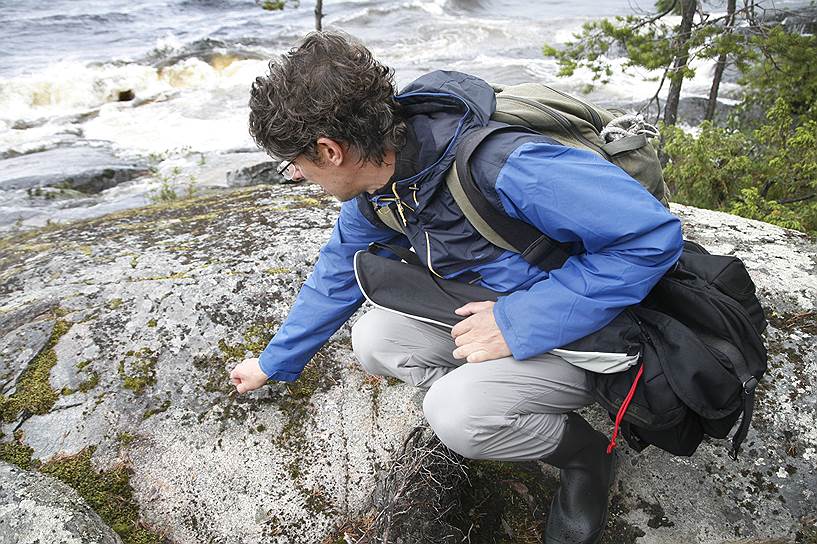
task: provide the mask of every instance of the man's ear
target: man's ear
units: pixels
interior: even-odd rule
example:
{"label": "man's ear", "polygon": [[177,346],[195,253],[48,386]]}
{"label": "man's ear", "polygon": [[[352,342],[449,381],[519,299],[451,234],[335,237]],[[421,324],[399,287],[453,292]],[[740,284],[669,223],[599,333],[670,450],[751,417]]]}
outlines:
{"label": "man's ear", "polygon": [[338,167],[344,162],[346,151],[342,144],[332,139],[325,137],[321,137],[316,140],[317,146],[317,152],[320,163],[324,164],[328,163]]}

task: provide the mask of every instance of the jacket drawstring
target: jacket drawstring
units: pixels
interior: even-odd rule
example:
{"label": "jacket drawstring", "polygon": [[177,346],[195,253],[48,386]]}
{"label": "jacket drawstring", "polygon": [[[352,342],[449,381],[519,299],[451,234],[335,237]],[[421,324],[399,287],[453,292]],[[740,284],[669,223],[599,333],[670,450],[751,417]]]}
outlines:
{"label": "jacket drawstring", "polygon": [[398,212],[400,216],[404,226],[407,226],[407,222],[405,217],[403,208],[403,204],[397,192],[397,182],[392,183],[392,190],[395,196],[395,200],[397,207]]}

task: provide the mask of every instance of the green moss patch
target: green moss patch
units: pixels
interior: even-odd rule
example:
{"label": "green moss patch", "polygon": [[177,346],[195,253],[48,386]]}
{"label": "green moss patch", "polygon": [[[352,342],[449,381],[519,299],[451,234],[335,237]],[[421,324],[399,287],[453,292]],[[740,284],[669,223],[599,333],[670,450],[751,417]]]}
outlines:
{"label": "green moss patch", "polygon": [[141,395],[147,387],[156,383],[156,377],[155,368],[158,361],[158,356],[150,348],[144,348],[138,351],[129,351],[126,355],[126,359],[122,360],[119,365],[118,371],[123,380],[123,387],[130,389],[137,395]]}
{"label": "green moss patch", "polygon": [[299,209],[315,207],[321,206],[324,202],[318,199],[301,195],[293,196],[292,201],[287,207],[289,209]]}
{"label": "green moss patch", "polygon": [[263,322],[251,325],[243,334],[243,341],[234,345],[229,344],[223,339],[218,341],[218,346],[221,351],[228,359],[243,360],[249,351],[254,357],[261,352],[267,345],[271,339],[278,325],[273,322]]}
{"label": "green moss patch", "polygon": [[21,376],[14,394],[8,397],[0,396],[0,419],[7,422],[15,421],[21,410],[31,414],[44,414],[49,412],[58,398],[60,393],[52,388],[49,381],[50,370],[56,365],[57,359],[54,348],[61,337],[69,331],[71,324],[63,320],[57,320],[48,342],[29,364]]}
{"label": "green moss patch", "polygon": [[144,527],[139,520],[139,507],[133,497],[133,491],[129,482],[130,470],[123,466],[106,471],[97,471],[92,467],[91,456],[95,448],[91,446],[73,456],[57,458],[42,465],[39,471],[57,478],[74,488],[78,493],[122,539],[125,544],[159,544],[164,541],[161,536]]}
{"label": "green moss patch", "polygon": [[170,274],[137,278],[135,278],[131,281],[156,281],[170,279],[183,279],[189,277],[186,273],[182,272],[175,272]]}
{"label": "green moss patch", "polygon": [[250,325],[242,336],[242,341],[236,344],[231,344],[222,338],[217,343],[220,353],[213,356],[194,359],[193,364],[196,369],[205,373],[204,390],[209,393],[223,393],[228,395],[235,392],[234,386],[230,384],[225,368],[226,364],[230,361],[240,362],[247,357],[255,357],[265,348],[278,325],[272,322],[262,322]]}
{"label": "green moss patch", "polygon": [[168,399],[163,402],[160,406],[153,408],[148,409],[143,415],[143,419],[146,419],[156,414],[166,411],[171,405],[171,401]]}
{"label": "green moss patch", "polygon": [[[89,391],[97,386],[99,382],[99,373],[93,370],[88,377],[75,389],[73,389],[67,386],[63,387],[61,394],[65,396],[73,394],[79,391],[84,393]],[[90,360],[84,360],[75,364],[75,366],[80,373],[93,362]]]}
{"label": "green moss patch", "polygon": [[87,392],[97,386],[99,382],[99,374],[94,371],[89,378],[79,385],[78,390],[82,392]]}
{"label": "green moss patch", "polygon": [[329,348],[325,347],[308,363],[296,381],[286,383],[287,395],[281,398],[278,402],[279,407],[287,419],[277,439],[280,445],[285,446],[296,452],[300,452],[304,446],[303,426],[311,419],[309,410],[312,396],[318,391],[327,390],[333,382],[332,367]]}
{"label": "green moss patch", "polygon": [[136,439],[136,435],[133,434],[126,431],[121,431],[123,432],[118,433],[116,437],[117,441],[122,445],[125,446],[129,445]]}
{"label": "green moss patch", "polygon": [[300,488],[296,481],[296,486],[305,497],[305,506],[307,510],[316,515],[331,515],[335,513],[335,509],[328,497],[325,491],[318,487],[308,490]]}
{"label": "green moss patch", "polygon": [[538,544],[542,542],[550,500],[558,485],[558,480],[543,474],[536,463],[505,463],[493,461],[468,461],[468,472],[471,486],[464,486],[460,494],[461,507],[450,522],[466,534],[477,535],[477,541],[510,544]]}
{"label": "green moss patch", "polygon": [[0,460],[13,464],[25,470],[30,470],[33,465],[37,464],[36,460],[32,462],[33,449],[23,443],[18,439],[14,441],[5,443],[0,443]]}

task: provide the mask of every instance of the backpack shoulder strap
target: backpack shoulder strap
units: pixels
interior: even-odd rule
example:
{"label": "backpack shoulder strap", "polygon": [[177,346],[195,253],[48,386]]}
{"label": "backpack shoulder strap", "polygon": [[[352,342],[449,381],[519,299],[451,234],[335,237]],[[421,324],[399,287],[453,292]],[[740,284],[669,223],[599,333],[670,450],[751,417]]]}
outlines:
{"label": "backpack shoulder strap", "polygon": [[369,222],[375,226],[389,228],[399,233],[405,234],[404,230],[391,205],[378,207],[373,204],[368,198],[365,192],[355,198],[358,208],[361,213]]}
{"label": "backpack shoulder strap", "polygon": [[471,157],[479,145],[492,134],[507,130],[536,132],[524,127],[512,125],[487,126],[473,132],[461,141],[457,148],[455,163],[449,171],[445,180],[450,192],[465,216],[478,232],[488,241],[501,248],[519,253],[526,261],[547,271],[553,270],[561,267],[569,256],[568,245],[553,240],[526,222],[509,217],[506,213],[497,209],[484,195],[474,180],[469,163]]}

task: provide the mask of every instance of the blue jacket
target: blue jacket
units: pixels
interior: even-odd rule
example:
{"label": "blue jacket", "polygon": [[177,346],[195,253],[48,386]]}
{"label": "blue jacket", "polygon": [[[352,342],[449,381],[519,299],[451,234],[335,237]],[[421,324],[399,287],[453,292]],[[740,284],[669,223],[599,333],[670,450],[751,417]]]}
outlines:
{"label": "blue jacket", "polygon": [[364,301],[353,272],[353,255],[374,241],[412,245],[423,262],[436,273],[447,278],[478,272],[482,286],[510,294],[499,299],[494,308],[495,319],[515,358],[522,360],[562,346],[604,327],[626,307],[641,301],[682,252],[681,222],[623,170],[593,153],[564,146],[546,137],[522,132],[500,132],[481,145],[471,159],[473,177],[487,198],[511,217],[526,221],[555,240],[572,244],[571,256],[563,267],[548,273],[526,262],[519,255],[494,246],[481,237],[459,211],[443,180],[454,159],[457,142],[469,131],[486,125],[496,106],[493,89],[481,79],[461,73],[436,71],[421,77],[396,96],[407,118],[408,141],[398,155],[394,176],[379,192],[358,197],[371,200],[400,198],[406,213],[406,237],[366,217],[356,199],[344,203],[330,238],[282,326],[260,355],[260,368],[273,380],[294,381],[314,354]]}

